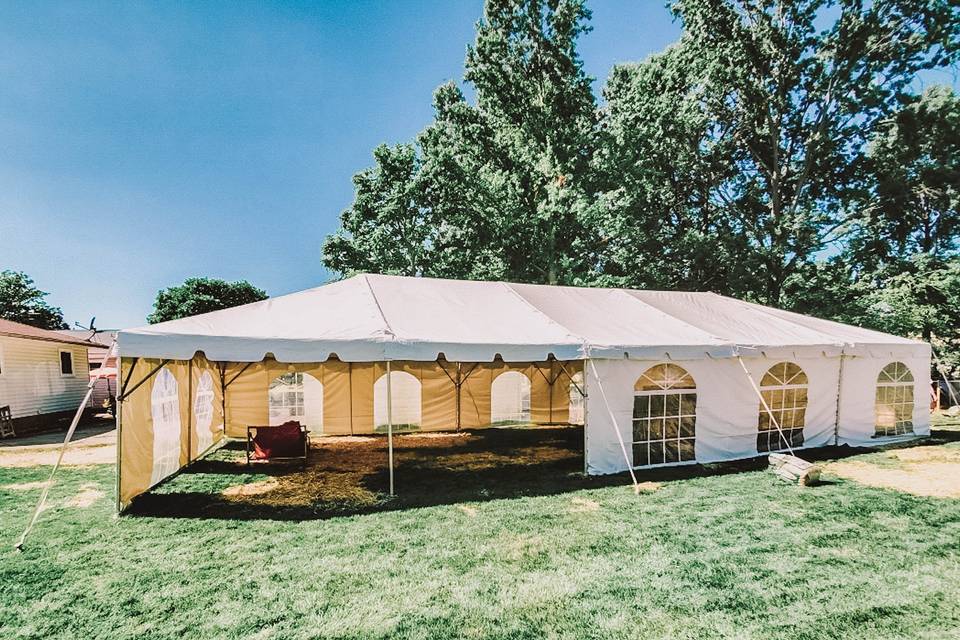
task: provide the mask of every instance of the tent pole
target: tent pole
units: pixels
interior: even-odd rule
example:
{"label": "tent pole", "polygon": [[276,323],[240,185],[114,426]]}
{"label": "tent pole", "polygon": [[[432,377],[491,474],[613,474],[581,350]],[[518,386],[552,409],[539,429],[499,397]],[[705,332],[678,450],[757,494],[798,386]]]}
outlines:
{"label": "tent pole", "polygon": [[842,384],[845,358],[845,353],[841,349],[840,359],[836,403],[834,444],[836,447],[839,443],[839,422]]}
{"label": "tent pole", "polygon": [[128,391],[124,390],[118,398],[118,401],[132,394],[137,389],[145,383],[157,373],[165,366],[172,361],[169,359],[165,359],[152,370],[141,380],[137,383]]}
{"label": "tent pole", "polygon": [[[18,542],[15,546],[16,550],[22,551],[25,540],[40,516],[47,498],[55,476],[62,462],[65,453],[94,390],[94,388],[101,378],[104,367],[102,364],[95,376],[88,381],[86,393],[75,413],[67,432],[55,463],[47,480],[44,484],[42,492],[31,517]],[[117,343],[115,338],[106,355],[104,362],[107,362],[112,355],[116,351]],[[119,442],[116,450],[119,452]]]}
{"label": "tent pole", "polygon": [[457,374],[455,387],[456,397],[456,431],[460,432],[462,425],[462,402],[461,389],[462,383],[461,379],[462,367],[462,363],[458,361],[457,364]]}
{"label": "tent pole", "polygon": [[576,389],[580,392],[583,399],[583,438],[584,450],[583,457],[584,475],[588,475],[588,427],[589,423],[588,416],[588,405],[586,393],[586,384],[587,376],[583,375],[583,389]]}
{"label": "tent pole", "polygon": [[391,496],[395,495],[394,488],[394,463],[393,440],[392,405],[392,384],[391,363],[388,359],[386,363],[387,381],[387,411],[388,433],[388,453],[389,475],[389,493]]}
{"label": "tent pole", "polygon": [[188,362],[188,391],[187,406],[188,410],[187,433],[188,437],[187,448],[187,462],[188,466],[192,462],[193,448],[193,356]]}
{"label": "tent pole", "polygon": [[632,461],[628,453],[621,433],[617,424],[616,418],[606,397],[599,374],[592,359],[589,359],[590,366],[597,381],[597,385],[611,421],[611,424],[617,438],[633,483],[635,493],[640,493],[639,485],[633,467]]}
{"label": "tent pole", "polygon": [[226,363],[223,362],[218,363],[218,368],[220,372],[221,390],[221,416],[223,424],[223,432],[222,437],[226,437],[227,424],[226,407],[226,394],[225,375]]}
{"label": "tent pole", "polygon": [[350,434],[354,436],[354,419],[353,404],[352,381],[353,383],[352,374],[352,362],[348,362],[348,383],[349,405],[349,420]]}
{"label": "tent pole", "polygon": [[554,376],[554,362],[551,358],[550,365],[551,368],[550,373],[550,378],[548,382],[548,401],[549,405],[548,414],[548,420],[550,424],[553,424],[554,385],[556,380]]}
{"label": "tent pole", "polygon": [[[122,402],[119,384],[122,380],[122,358],[117,356],[117,375],[118,385],[115,405],[116,441],[116,450],[115,454],[116,460],[116,475],[115,484],[116,486],[115,515],[119,516],[121,512],[122,508],[120,493],[121,489],[121,444],[122,422]],[[136,358],[131,364],[131,369],[136,365]]]}

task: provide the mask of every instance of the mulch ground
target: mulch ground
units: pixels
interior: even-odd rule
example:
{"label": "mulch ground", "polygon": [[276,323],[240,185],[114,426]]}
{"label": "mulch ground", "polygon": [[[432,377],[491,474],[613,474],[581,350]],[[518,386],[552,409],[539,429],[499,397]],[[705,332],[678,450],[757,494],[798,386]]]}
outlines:
{"label": "mulch ground", "polygon": [[[232,442],[182,471],[179,475],[135,500],[129,512],[133,515],[179,517],[311,519],[448,504],[457,504],[536,495],[549,495],[604,486],[629,486],[629,475],[587,476],[583,473],[583,427],[542,427],[534,428],[503,428],[447,433],[406,434],[394,437],[395,496],[389,494],[387,440],[384,435],[314,438],[306,468],[298,463],[246,463],[242,442]],[[761,465],[757,460],[721,465],[674,467],[638,473],[639,480],[655,481],[734,472]]]}

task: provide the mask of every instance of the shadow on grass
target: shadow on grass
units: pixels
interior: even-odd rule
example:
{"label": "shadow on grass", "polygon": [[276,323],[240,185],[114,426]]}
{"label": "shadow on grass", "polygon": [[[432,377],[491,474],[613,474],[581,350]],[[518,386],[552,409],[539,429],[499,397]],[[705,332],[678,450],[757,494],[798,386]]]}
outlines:
{"label": "shadow on grass", "polygon": [[[629,473],[587,477],[583,472],[583,427],[535,428],[491,429],[441,434],[413,433],[394,437],[396,496],[388,495],[387,438],[378,435],[353,438],[320,438],[312,443],[309,463],[305,469],[298,464],[245,464],[244,443],[232,441],[133,502],[128,513],[137,517],[310,520],[423,507],[532,496],[554,495],[584,489],[630,485]],[[768,458],[764,455],[730,462],[639,470],[635,473],[639,482],[662,482],[766,469]],[[812,462],[835,460],[895,447],[948,443],[960,439],[960,431],[934,431],[931,437],[893,445],[871,447],[829,446],[799,451],[800,456]]]}
{"label": "shadow on grass", "polygon": [[[135,516],[197,518],[306,520],[518,497],[554,495],[583,489],[630,485],[629,473],[587,477],[583,472],[583,432],[581,427],[523,429],[489,429],[450,434],[411,434],[394,438],[396,496],[390,496],[385,437],[329,440],[321,438],[312,445],[309,467],[267,464],[245,465],[243,443],[232,442],[184,470],[168,482],[135,499],[128,513]],[[765,457],[730,463],[663,468],[636,472],[639,482],[659,482],[739,472],[765,467]]]}

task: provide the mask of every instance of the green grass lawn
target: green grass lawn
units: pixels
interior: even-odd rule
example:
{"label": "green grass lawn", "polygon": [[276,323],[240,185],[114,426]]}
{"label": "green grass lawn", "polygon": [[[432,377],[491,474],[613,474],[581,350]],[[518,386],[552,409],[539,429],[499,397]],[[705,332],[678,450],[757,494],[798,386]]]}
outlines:
{"label": "green grass lawn", "polygon": [[[44,480],[50,467],[0,469],[0,638],[174,638],[543,638],[932,638],[960,637],[960,500],[925,498],[836,479],[811,489],[786,485],[760,470],[668,480],[638,496],[626,485],[608,485],[521,496],[301,519],[271,519],[256,511],[246,518],[227,518],[189,506],[201,486],[211,490],[264,477],[258,473],[226,476],[213,467],[174,479],[162,492],[169,501],[182,491],[186,505],[178,511],[113,518],[113,467],[101,465],[62,470],[46,511],[23,553],[11,549],[40,490],[15,486]],[[960,441],[942,444],[956,450]]]}

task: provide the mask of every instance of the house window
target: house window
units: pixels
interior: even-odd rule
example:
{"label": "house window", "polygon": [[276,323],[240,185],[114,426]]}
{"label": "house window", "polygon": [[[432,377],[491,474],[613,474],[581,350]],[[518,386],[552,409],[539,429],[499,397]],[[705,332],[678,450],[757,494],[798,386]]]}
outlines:
{"label": "house window", "polygon": [[695,456],[696,386],[692,377],[681,367],[671,364],[660,364],[649,369],[635,382],[633,421],[633,453],[635,466],[645,466],[693,461]]}
{"label": "house window", "polygon": [[[393,371],[390,375],[390,381],[392,401],[390,411],[393,430],[418,430],[421,425],[421,382],[410,373],[401,371]],[[388,408],[387,375],[383,374],[374,384],[374,431],[383,432],[387,430],[388,422]]]}
{"label": "house window", "polygon": [[912,422],[914,406],[914,379],[910,370],[906,365],[900,362],[893,362],[884,367],[878,377],[876,392],[875,415],[875,437],[895,436],[913,433],[913,426]]}
{"label": "house window", "polygon": [[73,354],[71,351],[65,350],[59,350],[61,376],[74,376]]}
{"label": "house window", "polygon": [[787,449],[788,442],[790,448],[803,446],[803,431],[805,424],[805,413],[808,401],[808,380],[806,374],[798,365],[788,362],[774,364],[761,379],[761,392],[764,402],[759,403],[757,449],[761,453]]}
{"label": "house window", "polygon": [[571,381],[569,391],[569,405],[568,424],[584,425],[584,398],[583,394],[584,384],[584,379],[583,372],[577,371],[571,377]]}
{"label": "house window", "polygon": [[306,426],[310,432],[318,434],[322,432],[323,416],[323,385],[309,373],[289,372],[275,378],[270,385],[268,395],[270,425],[279,425],[292,420]]}
{"label": "house window", "polygon": [[497,376],[491,386],[491,425],[502,425],[529,424],[531,420],[531,381],[525,374],[515,371],[507,371]]}

